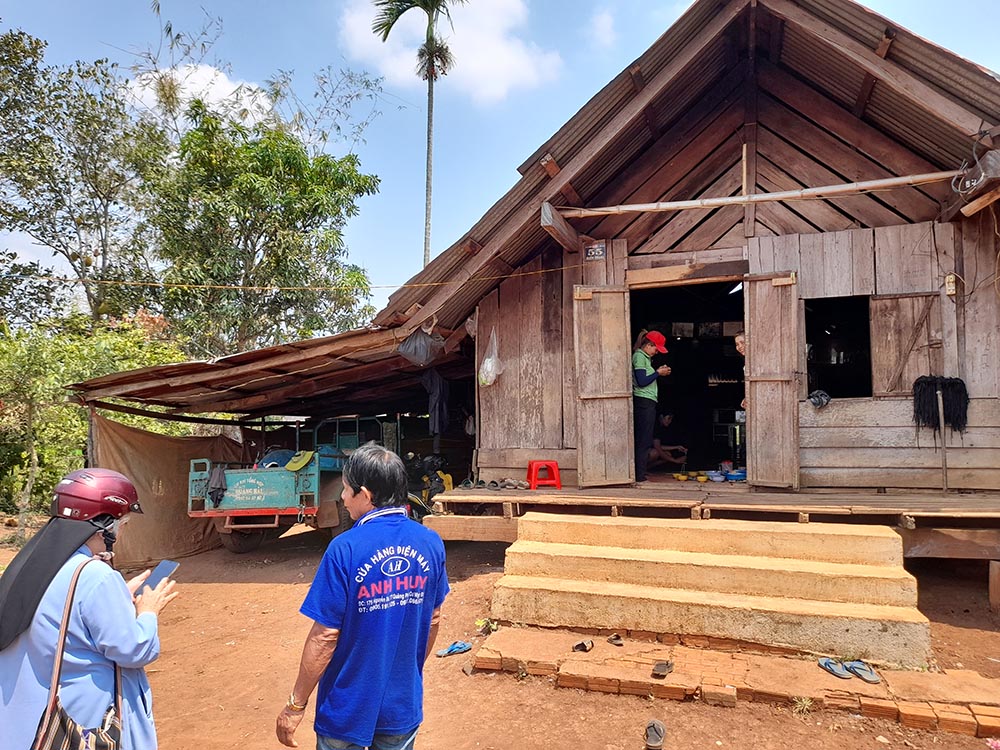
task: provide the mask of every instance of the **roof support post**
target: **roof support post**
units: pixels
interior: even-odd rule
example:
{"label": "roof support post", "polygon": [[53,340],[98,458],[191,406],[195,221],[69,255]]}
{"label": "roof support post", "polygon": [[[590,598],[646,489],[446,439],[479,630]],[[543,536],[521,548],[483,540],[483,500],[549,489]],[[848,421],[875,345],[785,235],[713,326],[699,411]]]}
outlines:
{"label": "roof support post", "polygon": [[[751,0],[748,12],[748,62],[745,86],[744,115],[743,171],[742,194],[749,195],[756,192],[757,174],[757,86],[756,63],[757,29],[758,11],[757,0]],[[748,238],[755,236],[756,214],[755,204],[748,203],[744,205],[744,236]]]}

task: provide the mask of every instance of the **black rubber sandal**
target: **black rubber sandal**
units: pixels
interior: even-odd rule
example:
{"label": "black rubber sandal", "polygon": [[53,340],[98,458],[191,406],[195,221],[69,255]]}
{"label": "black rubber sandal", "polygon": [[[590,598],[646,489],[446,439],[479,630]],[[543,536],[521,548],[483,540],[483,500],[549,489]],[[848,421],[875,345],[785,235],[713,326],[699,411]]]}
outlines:
{"label": "black rubber sandal", "polygon": [[674,664],[671,659],[664,661],[657,661],[652,668],[652,675],[654,678],[661,679],[665,678],[668,674],[672,672],[674,668]]}

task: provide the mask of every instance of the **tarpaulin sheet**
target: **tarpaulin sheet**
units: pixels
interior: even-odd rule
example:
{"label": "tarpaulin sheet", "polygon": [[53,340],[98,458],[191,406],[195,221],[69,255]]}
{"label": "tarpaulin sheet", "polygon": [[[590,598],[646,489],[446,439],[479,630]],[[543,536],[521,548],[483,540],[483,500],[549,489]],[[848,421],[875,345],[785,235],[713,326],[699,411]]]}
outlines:
{"label": "tarpaulin sheet", "polygon": [[131,479],[137,489],[143,514],[132,514],[115,547],[115,565],[119,568],[136,568],[167,558],[174,559],[200,553],[221,546],[211,519],[190,519],[187,514],[188,475],[192,459],[206,458],[215,461],[241,461],[242,445],[224,436],[204,437],[170,437],[126,426],[93,413],[94,465],[118,471]]}

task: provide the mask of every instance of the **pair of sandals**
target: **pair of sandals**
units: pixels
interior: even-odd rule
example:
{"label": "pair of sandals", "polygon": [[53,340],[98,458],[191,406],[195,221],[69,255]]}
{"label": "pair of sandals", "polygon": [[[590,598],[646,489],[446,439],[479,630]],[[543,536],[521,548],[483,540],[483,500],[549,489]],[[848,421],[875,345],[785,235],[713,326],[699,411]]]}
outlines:
{"label": "pair of sandals", "polygon": [[857,677],[870,684],[879,684],[882,680],[872,667],[863,661],[857,660],[843,662],[832,658],[822,658],[817,661],[820,668],[841,679],[849,679]]}
{"label": "pair of sandals", "polygon": [[527,490],[530,486],[528,482],[523,480],[515,480],[511,478],[502,478],[504,479],[491,481],[486,484],[486,488],[490,490],[512,489]]}

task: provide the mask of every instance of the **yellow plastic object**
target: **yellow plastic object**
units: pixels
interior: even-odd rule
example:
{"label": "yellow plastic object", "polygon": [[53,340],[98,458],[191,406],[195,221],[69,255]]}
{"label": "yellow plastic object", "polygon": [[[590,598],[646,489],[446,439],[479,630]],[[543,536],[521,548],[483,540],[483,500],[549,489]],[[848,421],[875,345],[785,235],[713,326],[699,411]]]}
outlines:
{"label": "yellow plastic object", "polygon": [[700,472],[696,471],[688,471],[687,474],[690,477],[696,477],[698,476]]}
{"label": "yellow plastic object", "polygon": [[697,481],[701,483],[704,483],[708,481],[708,477],[704,475],[700,475],[696,477]]}
{"label": "yellow plastic object", "polygon": [[675,476],[678,481],[686,481],[690,478],[685,474],[679,474]]}
{"label": "yellow plastic object", "polygon": [[290,471],[298,471],[307,465],[311,460],[314,454],[314,451],[299,451],[293,455],[291,459],[286,463],[285,468]]}
{"label": "yellow plastic object", "polygon": [[447,474],[441,471],[437,471],[438,476],[442,479],[446,491],[452,491],[454,488],[452,474]]}

